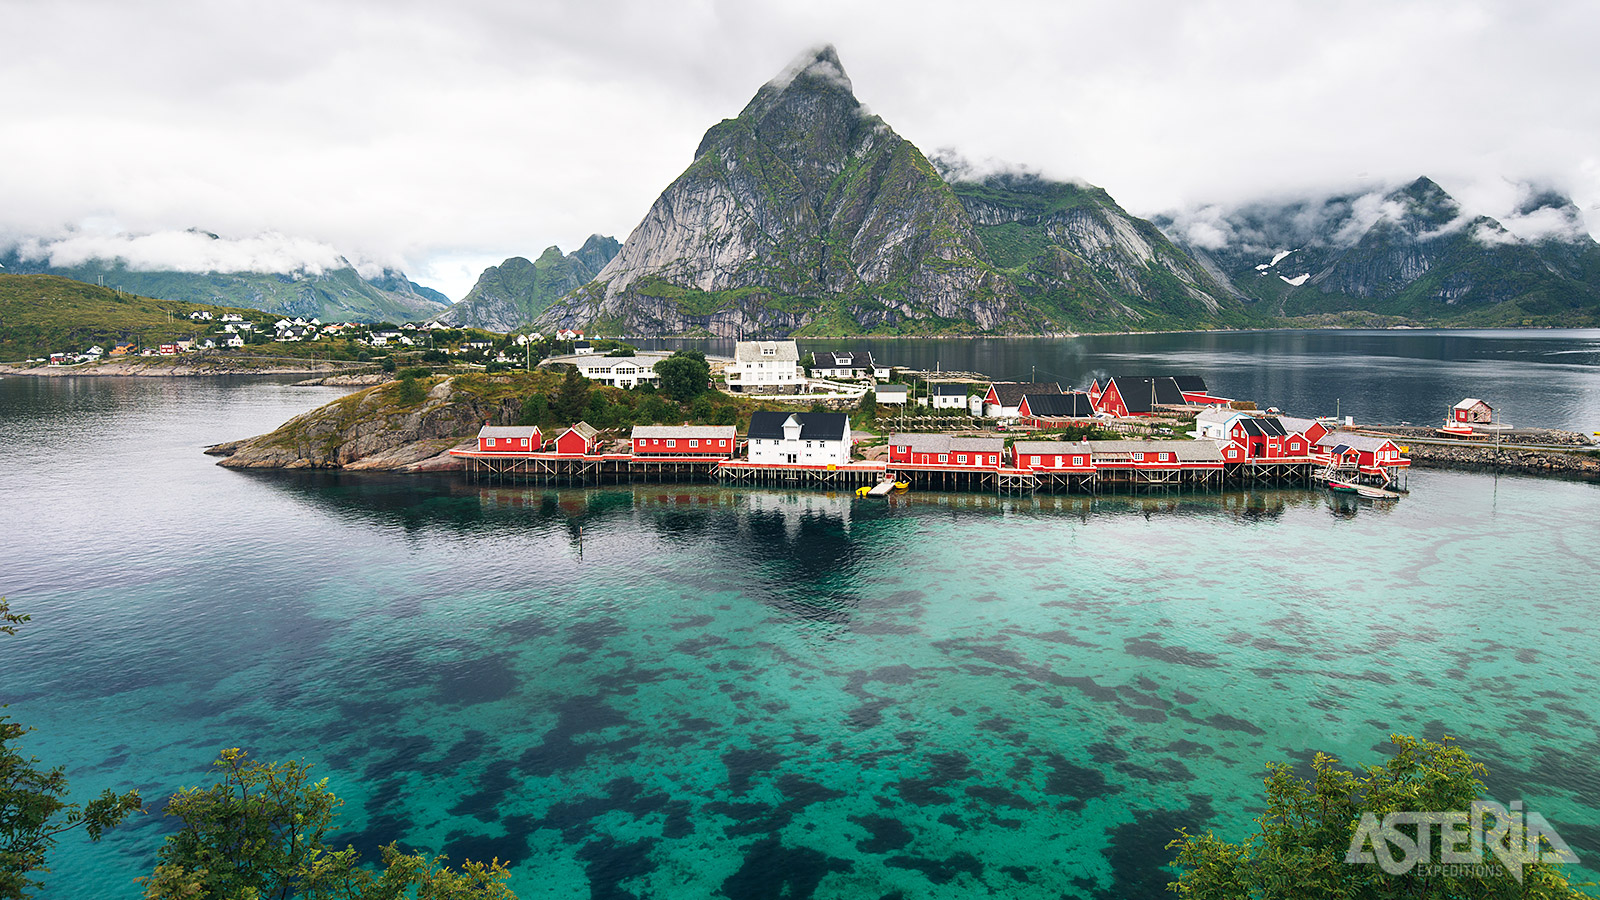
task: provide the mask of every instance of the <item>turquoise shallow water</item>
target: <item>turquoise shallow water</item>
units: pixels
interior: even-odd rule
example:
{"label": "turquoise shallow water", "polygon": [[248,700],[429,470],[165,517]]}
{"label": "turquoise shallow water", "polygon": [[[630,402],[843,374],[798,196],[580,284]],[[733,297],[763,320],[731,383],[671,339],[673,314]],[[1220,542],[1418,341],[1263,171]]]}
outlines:
{"label": "turquoise shallow water", "polygon": [[[217,470],[196,448],[317,402],[303,390],[262,383],[46,385],[0,381],[0,434],[23,464],[0,473],[11,514],[0,591],[37,619],[0,649],[8,714],[38,727],[26,748],[68,768],[79,790],[138,785],[152,800],[199,779],[222,746],[312,761],[343,799],[349,840],[511,860],[520,897],[675,897],[1161,897],[1172,830],[1210,826],[1236,838],[1250,831],[1265,763],[1329,751],[1351,762],[1376,762],[1389,732],[1456,736],[1491,768],[1490,794],[1542,811],[1590,865],[1600,858],[1597,551],[1600,488],[1587,484],[1418,471],[1408,498],[1383,508],[1306,491],[1104,500],[918,494],[888,503],[841,495],[661,487],[576,491],[478,487],[453,479]],[[64,846],[47,897],[134,897],[164,827],[153,815],[97,846]]]}

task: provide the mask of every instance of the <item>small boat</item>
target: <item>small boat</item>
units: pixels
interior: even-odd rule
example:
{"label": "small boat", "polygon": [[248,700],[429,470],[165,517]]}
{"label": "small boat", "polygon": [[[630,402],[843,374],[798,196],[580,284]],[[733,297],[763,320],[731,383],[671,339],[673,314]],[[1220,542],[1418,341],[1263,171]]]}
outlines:
{"label": "small boat", "polygon": [[864,486],[859,488],[855,492],[855,496],[863,498],[868,497],[873,488],[869,486]]}
{"label": "small boat", "polygon": [[908,490],[910,486],[909,482],[901,481],[894,482],[894,491],[897,493],[902,493]]}
{"label": "small boat", "polygon": [[1384,489],[1366,485],[1355,485],[1358,498],[1370,500],[1393,500],[1398,499],[1400,495],[1395,492]]}
{"label": "small boat", "polygon": [[1330,479],[1327,483],[1327,486],[1330,491],[1337,493],[1358,494],[1362,486],[1352,483],[1339,481]]}

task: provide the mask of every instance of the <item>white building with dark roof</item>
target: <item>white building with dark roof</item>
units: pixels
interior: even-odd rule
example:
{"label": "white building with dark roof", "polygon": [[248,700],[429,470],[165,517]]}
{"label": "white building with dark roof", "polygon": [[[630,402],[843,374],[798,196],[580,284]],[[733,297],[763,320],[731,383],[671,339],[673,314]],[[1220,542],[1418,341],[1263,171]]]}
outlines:
{"label": "white building with dark roof", "polygon": [[748,458],[751,462],[781,465],[841,465],[849,463],[851,446],[848,416],[842,413],[814,412],[789,413],[780,411],[758,411],[753,413],[748,432]]}

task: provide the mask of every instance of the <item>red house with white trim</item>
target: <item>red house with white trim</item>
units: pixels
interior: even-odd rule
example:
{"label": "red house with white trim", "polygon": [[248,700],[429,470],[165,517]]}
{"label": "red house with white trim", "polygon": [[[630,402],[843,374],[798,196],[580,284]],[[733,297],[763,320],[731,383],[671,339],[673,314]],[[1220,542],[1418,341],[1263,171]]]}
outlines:
{"label": "red house with white trim", "polygon": [[715,457],[730,458],[736,450],[736,428],[732,426],[667,426],[639,425],[633,427],[631,435],[632,452],[635,456]]}
{"label": "red house with white trim", "polygon": [[1411,461],[1402,455],[1398,446],[1390,439],[1339,432],[1324,435],[1316,446],[1316,452],[1324,459],[1341,462],[1346,465],[1356,465],[1364,474],[1380,474],[1384,469],[1409,467]]}
{"label": "red house with white trim", "polygon": [[983,401],[983,415],[987,417],[1011,418],[1017,416],[1023,397],[1028,394],[1059,394],[1063,391],[1058,383],[1051,382],[1045,383],[994,382],[989,385]]}
{"label": "red house with white trim", "polygon": [[888,462],[892,465],[926,466],[949,469],[985,469],[999,467],[1004,457],[1004,440],[1000,438],[958,437],[939,434],[895,434],[890,436],[888,443]]}
{"label": "red house with white trim", "polygon": [[1493,416],[1493,408],[1482,399],[1466,398],[1456,404],[1452,409],[1452,420],[1458,423],[1481,424],[1491,423]]}
{"label": "red house with white trim", "polygon": [[478,451],[485,453],[537,453],[542,447],[542,436],[538,426],[497,426],[485,425],[480,430],[478,437]]}
{"label": "red house with white trim", "polygon": [[593,454],[598,449],[597,430],[585,422],[580,421],[562,432],[555,440],[557,454],[565,456],[579,456]]}
{"label": "red house with white trim", "polygon": [[1174,378],[1165,376],[1155,377],[1134,377],[1119,376],[1108,379],[1097,403],[1097,410],[1119,417],[1154,414],[1158,405],[1181,406],[1188,404]]}

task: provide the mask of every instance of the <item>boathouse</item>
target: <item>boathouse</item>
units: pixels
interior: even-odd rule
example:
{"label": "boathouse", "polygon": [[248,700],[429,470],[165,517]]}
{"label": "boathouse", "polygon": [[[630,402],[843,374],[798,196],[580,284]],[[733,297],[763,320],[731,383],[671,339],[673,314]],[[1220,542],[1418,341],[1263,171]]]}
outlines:
{"label": "boathouse", "polygon": [[1328,462],[1346,467],[1356,467],[1362,474],[1383,475],[1383,471],[1409,467],[1411,461],[1402,455],[1397,445],[1391,440],[1374,436],[1353,434],[1346,432],[1338,432],[1325,435],[1318,441],[1314,452]]}
{"label": "boathouse", "polygon": [[638,425],[633,427],[631,434],[632,451],[635,456],[712,457],[731,457],[736,447],[736,430],[734,426],[668,426]]}
{"label": "boathouse", "polygon": [[890,436],[888,443],[888,460],[891,465],[911,465],[958,469],[994,468],[1000,465],[1004,455],[1004,440],[1000,438],[976,437],[963,437],[940,434],[895,434]]}
{"label": "boathouse", "polygon": [[1030,394],[1061,394],[1062,390],[1059,384],[1052,382],[1041,383],[1035,382],[1026,383],[1018,382],[995,382],[990,384],[983,400],[983,416],[993,418],[1016,418],[1019,414],[1019,410],[1023,397]]}
{"label": "boathouse", "polygon": [[1452,420],[1457,423],[1484,424],[1492,423],[1493,415],[1493,408],[1483,400],[1474,398],[1466,398],[1455,404],[1452,410]]}
{"label": "boathouse", "polygon": [[753,413],[748,431],[747,455],[750,462],[780,465],[841,465],[849,462],[851,446],[848,417],[842,413],[813,412],[791,413],[780,411],[758,411]]}
{"label": "boathouse", "polygon": [[876,403],[904,406],[908,402],[909,392],[908,386],[899,384],[879,384],[874,389]]}
{"label": "boathouse", "polygon": [[486,453],[538,453],[542,446],[542,437],[540,429],[536,426],[498,426],[484,425],[478,433],[478,451]]}
{"label": "boathouse", "polygon": [[557,455],[570,456],[580,456],[594,453],[598,448],[597,430],[586,422],[580,421],[562,432],[555,441]]}
{"label": "boathouse", "polygon": [[1107,380],[1096,407],[1101,411],[1119,417],[1153,414],[1159,406],[1182,406],[1187,404],[1182,392],[1173,378],[1168,376],[1144,377],[1117,376]]}

